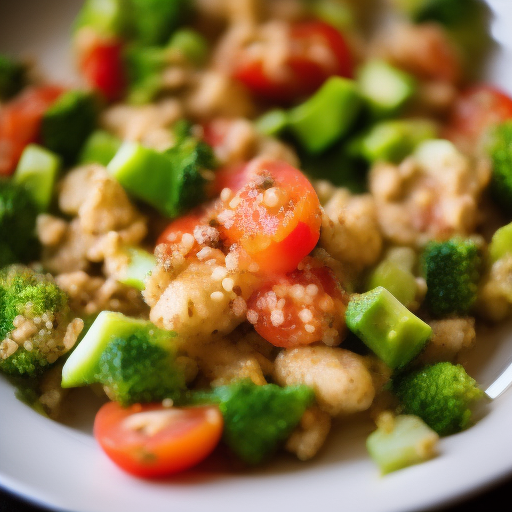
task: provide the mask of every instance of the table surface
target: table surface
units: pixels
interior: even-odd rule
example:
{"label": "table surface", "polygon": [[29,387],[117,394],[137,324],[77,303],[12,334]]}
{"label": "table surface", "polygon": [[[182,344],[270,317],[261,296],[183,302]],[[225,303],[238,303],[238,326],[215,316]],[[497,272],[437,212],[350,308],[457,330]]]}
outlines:
{"label": "table surface", "polygon": [[[510,495],[512,487],[512,477],[469,499],[459,500],[450,506],[435,509],[436,512],[466,512],[469,510],[483,510],[492,509],[495,504],[500,503],[508,503],[510,500]],[[0,491],[0,512],[49,512],[52,510],[35,506],[1,490]]]}

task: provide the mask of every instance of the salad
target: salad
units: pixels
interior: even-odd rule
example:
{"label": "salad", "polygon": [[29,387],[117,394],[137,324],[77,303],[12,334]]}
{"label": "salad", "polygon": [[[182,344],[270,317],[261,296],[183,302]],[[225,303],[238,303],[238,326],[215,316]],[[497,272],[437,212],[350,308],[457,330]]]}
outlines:
{"label": "salad", "polygon": [[376,25],[369,15],[381,3],[326,0],[86,0],[73,26],[73,49],[83,83],[78,89],[54,83],[12,56],[0,55],[0,373],[12,381],[25,401],[57,422],[74,396],[70,389],[85,386],[105,399],[94,420],[94,436],[105,453],[126,472],[149,479],[187,470],[220,449],[247,467],[267,463],[283,449],[306,461],[315,457],[339,421],[358,414],[374,423],[366,446],[382,475],[435,457],[439,439],[471,427],[475,405],[485,404],[485,394],[464,367],[465,354],[476,344],[478,326],[502,322],[512,315],[512,97],[476,77],[486,44],[485,5],[478,0],[392,0],[388,22]]}

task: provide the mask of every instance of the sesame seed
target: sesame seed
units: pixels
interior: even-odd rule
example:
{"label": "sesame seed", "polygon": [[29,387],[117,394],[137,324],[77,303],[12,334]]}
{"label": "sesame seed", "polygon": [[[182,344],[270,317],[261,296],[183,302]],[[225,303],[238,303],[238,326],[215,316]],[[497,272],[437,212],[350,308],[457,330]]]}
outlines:
{"label": "sesame seed", "polygon": [[205,259],[211,255],[212,249],[209,247],[204,247],[196,254],[197,258],[201,261]]}
{"label": "sesame seed", "polygon": [[310,309],[302,309],[299,313],[298,315],[302,322],[306,324],[312,320],[313,319],[313,315]]}
{"label": "sesame seed", "polygon": [[224,297],[224,294],[220,291],[216,291],[211,293],[210,297],[213,301],[218,302],[222,301]]}
{"label": "sesame seed", "polygon": [[227,277],[222,280],[222,286],[225,291],[230,292],[232,291],[235,283],[233,279],[228,277]]}
{"label": "sesame seed", "polygon": [[295,284],[291,287],[290,292],[290,296],[295,299],[299,300],[303,298],[305,293],[305,287],[299,284]]}
{"label": "sesame seed", "polygon": [[183,245],[187,248],[192,248],[192,247],[194,244],[195,240],[192,234],[188,233],[184,233],[182,236],[181,241],[182,245]]}
{"label": "sesame seed", "polygon": [[313,333],[315,330],[315,326],[314,326],[310,324],[305,324],[304,328],[306,332],[311,333]]}
{"label": "sesame seed", "polygon": [[263,201],[265,205],[271,208],[276,207],[279,203],[279,197],[278,190],[274,187],[270,187],[272,188],[267,189],[264,194]]}
{"label": "sesame seed", "polygon": [[248,266],[249,273],[250,272],[255,273],[259,271],[259,265],[257,263],[253,262]]}
{"label": "sesame seed", "polygon": [[174,403],[172,399],[170,398],[166,398],[162,400],[162,406],[168,408],[172,407]]}
{"label": "sesame seed", "polygon": [[223,202],[227,202],[230,198],[232,194],[232,192],[230,188],[225,188],[221,190],[220,198]]}
{"label": "sesame seed", "polygon": [[282,311],[278,309],[274,309],[271,313],[271,322],[274,327],[277,327],[284,323],[284,315]]}
{"label": "sesame seed", "polygon": [[306,286],[306,294],[312,296],[318,295],[317,294],[319,290],[318,286],[314,284],[310,284]]}
{"label": "sesame seed", "polygon": [[33,343],[29,341],[25,341],[25,344],[24,342],[23,346],[25,349],[25,350],[29,351],[29,352],[33,350]]}
{"label": "sesame seed", "polygon": [[283,298],[282,298],[278,300],[277,304],[277,308],[279,309],[283,309],[286,303],[286,300]]}
{"label": "sesame seed", "polygon": [[217,266],[213,271],[211,275],[212,279],[216,281],[222,281],[226,276],[228,271],[225,267]]}
{"label": "sesame seed", "polygon": [[239,196],[235,196],[229,203],[229,207],[232,209],[235,209],[239,204],[241,200]]}
{"label": "sesame seed", "polygon": [[247,320],[253,325],[257,323],[258,319],[258,313],[254,310],[251,309],[247,311]]}

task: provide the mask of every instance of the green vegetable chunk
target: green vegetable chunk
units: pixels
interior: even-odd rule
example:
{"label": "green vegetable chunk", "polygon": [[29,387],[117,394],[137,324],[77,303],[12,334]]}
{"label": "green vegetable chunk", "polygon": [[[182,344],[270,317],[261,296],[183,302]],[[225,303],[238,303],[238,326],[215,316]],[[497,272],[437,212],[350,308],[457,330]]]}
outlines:
{"label": "green vegetable chunk", "polygon": [[439,438],[438,434],[424,423],[419,417],[412,415],[399,415],[390,420],[391,425],[381,425],[367,438],[366,445],[369,453],[383,475],[409,466],[427,461],[436,455],[436,446]]}
{"label": "green vegetable chunk", "polygon": [[275,109],[267,112],[255,121],[255,125],[258,132],[264,135],[273,136],[279,135],[288,125],[288,114],[286,111],[279,109]]}
{"label": "green vegetable chunk", "polygon": [[197,66],[205,64],[208,56],[209,48],[207,40],[199,33],[190,29],[180,29],[173,34],[168,44],[168,48],[173,52],[179,53],[185,60]]}
{"label": "green vegetable chunk", "polygon": [[463,316],[469,313],[476,299],[482,264],[481,249],[473,239],[454,238],[448,241],[438,242],[430,242],[426,247],[422,256],[422,264],[427,286],[427,293],[425,299],[425,303],[432,314],[437,317],[445,317],[449,315]]}
{"label": "green vegetable chunk", "polygon": [[260,463],[269,458],[288,437],[299,422],[305,411],[314,401],[314,392],[307,386],[295,386],[282,388],[273,384],[258,386],[247,380],[230,385],[216,388],[213,392],[224,418],[224,441],[242,460],[251,465]]}
{"label": "green vegetable chunk", "polygon": [[96,318],[84,337],[71,354],[64,365],[62,373],[62,387],[66,388],[80,386],[98,382],[98,375],[102,375],[101,360],[102,354],[111,341],[115,338],[127,339],[133,335],[149,341],[153,344],[167,349],[170,354],[175,352],[174,333],[158,329],[151,322],[129,317],[119,313],[103,311]]}
{"label": "green vegetable chunk", "polygon": [[377,117],[387,117],[396,114],[416,92],[416,81],[412,76],[405,72],[396,68],[384,61],[378,60],[373,60],[364,64],[358,71],[357,81],[362,96],[366,101],[373,115]]}
{"label": "green vegetable chunk", "polygon": [[352,80],[339,77],[331,77],[316,93],[303,103],[289,111],[289,127],[292,132],[307,151],[314,154],[322,152],[348,132],[352,126],[360,110],[361,103],[356,83]]}
{"label": "green vegetable chunk", "polygon": [[[23,324],[27,333],[26,338],[22,346],[18,346],[13,353],[4,359],[0,358],[0,370],[11,375],[36,376],[45,370],[71,347],[65,346],[64,339],[67,327],[71,319],[71,312],[69,308],[67,295],[61,290],[49,275],[40,274],[20,265],[11,265],[0,271],[0,340],[10,339],[11,333],[19,326]],[[8,352],[11,347],[5,346]]]}
{"label": "green vegetable chunk", "polygon": [[96,163],[105,166],[107,166],[121,146],[122,142],[118,137],[102,130],[96,130],[87,139],[80,153],[79,160],[79,164]]}
{"label": "green vegetable chunk", "polygon": [[0,180],[0,268],[11,263],[20,262],[28,262],[36,258],[39,246],[35,234],[36,219],[38,212],[30,194],[24,187],[11,181]]}
{"label": "green vegetable chunk", "polygon": [[468,375],[462,365],[455,365],[449,362],[439,362],[399,376],[392,382],[392,390],[400,400],[401,408],[405,414],[411,414],[419,416],[431,428],[441,436],[449,435],[460,431],[471,425],[471,406],[485,394],[478,387],[476,381]]}
{"label": "green vegetable chunk", "polygon": [[24,87],[26,79],[26,69],[25,65],[5,55],[0,54],[0,100],[4,100],[8,99],[16,94]]}
{"label": "green vegetable chunk", "polygon": [[129,2],[122,0],[86,0],[75,21],[75,30],[85,27],[90,27],[103,36],[121,36],[129,34],[132,20]]}
{"label": "green vegetable chunk", "polygon": [[499,124],[491,134],[491,141],[488,149],[492,164],[492,169],[491,192],[495,201],[508,215],[512,214],[512,120]]}
{"label": "green vegetable chunk", "polygon": [[403,267],[391,259],[385,257],[372,271],[368,280],[368,289],[371,290],[380,286],[386,289],[405,306],[407,307],[415,300],[417,286],[415,277],[411,270]]}
{"label": "green vegetable chunk", "polygon": [[163,44],[168,40],[172,33],[186,18],[190,12],[191,6],[190,0],[129,0],[133,12],[132,16],[132,20],[134,32],[134,38],[140,43],[144,45],[156,45]]}
{"label": "green vegetable chunk", "polygon": [[41,138],[44,146],[61,156],[67,164],[75,162],[86,138],[92,133],[96,125],[97,110],[95,97],[90,93],[77,90],[73,90],[65,93],[46,111],[43,117],[41,127]]}
{"label": "green vegetable chunk", "polygon": [[25,149],[22,154],[13,178],[14,182],[24,187],[30,195],[34,203],[41,212],[47,211],[51,202],[56,181],[61,165],[61,160],[59,156],[52,152],[35,144],[30,144]]}
{"label": "green vegetable chunk", "polygon": [[186,389],[184,369],[177,364],[175,350],[171,350],[171,346],[158,344],[143,333],[139,332],[128,337],[113,337],[100,355],[98,372],[95,376],[95,381],[103,384],[111,398],[126,406],[135,403],[142,403],[153,402],[175,397]]}
{"label": "green vegetable chunk", "polygon": [[424,347],[432,332],[431,327],[413,314],[388,291],[382,287],[378,287],[373,290],[354,297],[350,300],[346,312],[346,320],[348,328],[355,334],[381,359],[390,367],[394,369],[402,367],[412,360]]}
{"label": "green vegetable chunk", "polygon": [[512,222],[500,228],[494,233],[490,243],[488,247],[489,257],[492,263],[502,258],[508,254],[512,253]]}
{"label": "green vegetable chunk", "polygon": [[156,265],[156,259],[154,255],[142,249],[135,247],[128,247],[124,250],[128,259],[128,265],[117,279],[121,283],[135,288],[141,291],[145,289],[145,278],[149,275]]}
{"label": "green vegetable chunk", "polygon": [[111,175],[116,178],[131,195],[151,205],[157,209],[164,215],[171,217],[179,216],[202,202],[205,198],[205,189],[206,181],[200,172],[204,169],[211,169],[214,165],[211,148],[206,144],[192,137],[186,136],[180,138],[175,146],[163,153],[144,147],[140,144],[128,142],[123,144],[107,168]]}
{"label": "green vegetable chunk", "polygon": [[414,151],[419,144],[429,139],[435,139],[437,135],[437,128],[434,122],[424,119],[399,119],[379,122],[373,126],[362,136],[357,141],[357,149],[359,154],[371,163],[378,161],[386,161],[398,163]]}

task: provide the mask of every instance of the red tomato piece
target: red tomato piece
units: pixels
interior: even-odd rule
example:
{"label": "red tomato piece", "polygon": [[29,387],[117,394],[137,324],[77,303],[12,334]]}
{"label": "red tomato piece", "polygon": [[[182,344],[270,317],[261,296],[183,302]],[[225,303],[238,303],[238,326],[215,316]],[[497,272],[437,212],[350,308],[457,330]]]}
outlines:
{"label": "red tomato piece", "polygon": [[249,182],[233,196],[222,199],[223,208],[217,216],[222,236],[230,243],[238,243],[259,266],[259,272],[265,274],[290,272],[296,268],[298,264],[315,246],[319,239],[321,219],[320,203],[313,186],[301,172],[285,162],[262,160],[249,165]]}
{"label": "red tomato piece", "polygon": [[218,408],[214,406],[182,408],[167,408],[159,404],[135,404],[125,409],[115,402],[109,402],[100,408],[94,421],[94,434],[99,444],[112,461],[129,473],[141,477],[160,477],[179,472],[194,466],[206,458],[216,447],[221,437],[223,428],[223,418]]}
{"label": "red tomato piece", "polygon": [[[276,101],[289,102],[311,94],[319,88],[328,77],[333,76],[353,77],[352,58],[347,44],[342,34],[335,28],[325,22],[317,21],[295,23],[288,28],[287,55],[278,73],[269,72],[268,61],[274,52],[269,45],[262,44],[260,50],[257,55],[253,55],[252,50],[247,48],[241,49],[234,66],[233,76],[241,82],[256,95]],[[253,48],[255,43],[251,42]]]}
{"label": "red tomato piece", "polygon": [[165,244],[172,244],[177,242],[181,239],[182,235],[187,233],[193,235],[195,229],[205,217],[206,213],[203,208],[199,208],[194,210],[186,215],[173,220],[162,233],[157,240],[157,245],[164,243]]}
{"label": "red tomato piece", "polygon": [[239,191],[244,185],[246,185],[250,178],[248,170],[248,162],[241,162],[238,163],[219,168],[215,173],[215,177],[212,186],[212,195],[219,195],[223,189],[228,189],[235,193]]}
{"label": "red tomato piece", "polygon": [[320,264],[311,258],[307,258],[304,267],[284,276],[276,277],[254,293],[249,299],[247,317],[260,335],[275,346],[289,348],[306,345],[321,341],[331,345],[337,344],[345,331],[345,312],[348,301],[347,295],[341,287],[331,269]]}
{"label": "red tomato piece", "polygon": [[479,85],[470,88],[463,92],[456,101],[453,108],[445,130],[445,137],[464,148],[471,150],[478,146],[483,137],[491,127],[512,118],[512,98],[499,89],[489,85]]}
{"label": "red tomato piece", "polygon": [[122,57],[123,47],[123,42],[116,40],[100,40],[87,50],[86,54],[82,56],[80,64],[81,71],[90,86],[101,93],[107,100],[112,101],[118,100],[122,96],[127,84],[126,72],[124,66]]}
{"label": "red tomato piece", "polygon": [[41,121],[43,116],[46,111],[64,91],[60,86],[48,86],[32,87],[27,89],[0,109],[0,175],[9,176],[15,171],[19,159],[25,147],[30,143],[37,142],[39,138]]}

